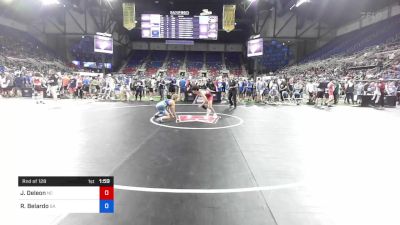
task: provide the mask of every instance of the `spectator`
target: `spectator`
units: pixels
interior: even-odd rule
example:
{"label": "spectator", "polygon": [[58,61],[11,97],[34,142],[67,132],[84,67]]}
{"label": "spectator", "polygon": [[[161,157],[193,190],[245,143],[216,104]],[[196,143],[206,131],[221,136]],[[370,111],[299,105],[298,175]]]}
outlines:
{"label": "spectator", "polygon": [[231,107],[233,106],[235,109],[237,106],[237,90],[238,86],[236,81],[232,78],[231,78],[229,82],[229,89],[228,98],[230,106]]}
{"label": "spectator", "polygon": [[142,96],[144,85],[143,80],[142,82],[139,78],[136,82],[135,87],[135,92],[136,90],[135,97],[136,102],[138,97],[139,95],[139,100],[142,101]]}
{"label": "spectator", "polygon": [[53,73],[50,77],[48,81],[49,86],[50,90],[50,92],[54,100],[57,100],[58,96],[58,75],[57,75]]}
{"label": "spectator", "polygon": [[354,103],[354,84],[352,80],[350,79],[349,79],[346,84],[345,87],[346,96],[347,104],[350,104],[350,99],[353,105]]}

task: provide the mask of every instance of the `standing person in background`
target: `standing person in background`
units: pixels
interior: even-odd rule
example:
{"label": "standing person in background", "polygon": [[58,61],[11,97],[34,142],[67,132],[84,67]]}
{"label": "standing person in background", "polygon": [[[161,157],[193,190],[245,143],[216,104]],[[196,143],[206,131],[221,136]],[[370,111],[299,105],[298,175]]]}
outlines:
{"label": "standing person in background", "polygon": [[334,81],[335,88],[334,93],[334,104],[337,104],[338,102],[339,97],[340,93],[341,86],[339,82],[340,81]]}
{"label": "standing person in background", "polygon": [[146,78],[144,82],[145,84],[145,97],[148,96],[150,96],[151,82],[152,81],[148,78]]}
{"label": "standing person in background", "polygon": [[136,86],[135,88],[136,83],[136,79],[135,79],[132,77],[130,81],[129,86],[130,91],[132,94],[133,96],[133,93],[136,93]]}
{"label": "standing person in background", "polygon": [[230,105],[231,108],[233,105],[235,109],[237,106],[237,90],[238,86],[236,81],[235,81],[232,76],[230,80],[229,81],[229,85],[228,83],[229,89],[228,94],[228,98]]}
{"label": "standing person in background", "polygon": [[136,89],[135,96],[135,101],[137,101],[138,96],[141,97],[139,98],[141,102],[142,100],[142,96],[144,85],[142,80],[138,79],[136,82],[135,89]]}
{"label": "standing person in background", "polygon": [[33,88],[34,92],[33,97],[34,95],[34,100],[36,101],[36,105],[37,104],[41,103],[44,104],[43,97],[43,90],[44,88],[42,86],[44,81],[42,75],[38,73],[35,73],[33,77]]}
{"label": "standing person in background", "polygon": [[238,89],[239,93],[238,98],[239,102],[242,97],[244,90],[244,80],[243,82],[242,78],[240,78],[238,84]]}
{"label": "standing person in background", "polygon": [[222,96],[223,92],[223,88],[222,81],[223,80],[220,79],[216,80],[217,93],[218,91],[221,95],[221,101],[223,101],[223,97]]}
{"label": "standing person in background", "polygon": [[360,104],[361,102],[362,96],[364,93],[364,84],[361,82],[359,82],[359,84],[358,82],[356,86],[355,84],[356,97],[357,101],[356,99],[357,104]]}
{"label": "standing person in background", "polygon": [[90,97],[96,96],[96,98],[99,93],[100,91],[100,84],[98,79],[100,78],[93,77],[90,83]]}
{"label": "standing person in background", "polygon": [[308,94],[308,104],[312,104],[315,103],[315,94],[316,90],[314,88],[315,86],[313,82],[309,81],[308,81],[306,85],[306,90]]}
{"label": "standing person in background", "polygon": [[381,108],[385,107],[384,106],[384,99],[386,86],[385,83],[382,78],[380,79],[379,80],[379,84],[378,82],[377,87],[380,93],[379,102]]}
{"label": "standing person in background", "polygon": [[217,89],[214,83],[211,79],[208,79],[206,83],[206,89],[208,89],[213,92],[215,92]]}
{"label": "standing person in background", "polygon": [[[122,84],[121,82],[120,93],[120,99],[123,100],[125,99],[128,103],[130,101],[131,95],[130,82],[131,82],[129,78],[127,77],[126,76],[123,80]],[[123,98],[124,97],[126,98]]]}
{"label": "standing person in background", "polygon": [[70,78],[67,74],[65,74],[62,79],[62,83],[61,92],[63,96],[67,95],[68,91],[68,89]]}
{"label": "standing person in background", "polygon": [[287,85],[288,97],[289,97],[291,98],[294,92],[294,79],[292,78],[290,78]]}
{"label": "standing person in background", "polygon": [[332,107],[332,103],[334,102],[334,98],[335,84],[333,80],[334,79],[330,79],[330,81],[327,86],[328,94],[328,101],[325,103],[329,106],[327,107]]}
{"label": "standing person in background", "polygon": [[22,94],[23,83],[23,79],[21,75],[22,74],[19,74],[15,77],[14,84],[15,82],[16,96],[21,96]]}
{"label": "standing person in background", "polygon": [[153,101],[154,93],[156,90],[156,84],[157,82],[154,76],[150,79],[150,87],[149,89],[150,101]]}
{"label": "standing person in background", "polygon": [[164,95],[164,91],[166,84],[165,86],[165,82],[164,79],[159,78],[161,79],[158,81],[158,90],[160,97],[161,100],[163,100],[165,96]]}
{"label": "standing person in background", "polygon": [[116,87],[117,83],[115,77],[111,74],[109,74],[109,81],[108,81],[109,83],[108,84],[110,96],[109,95],[110,100],[111,98],[114,99],[116,95],[115,92]]}
{"label": "standing person in background", "polygon": [[105,81],[106,82],[105,87],[106,91],[105,92],[104,97],[106,100],[110,99],[115,96],[115,91],[116,83],[112,75],[110,74],[109,73]]}
{"label": "standing person in background", "polygon": [[346,94],[347,104],[350,104],[350,98],[353,105],[354,103],[354,90],[355,90],[353,81],[350,79],[349,79],[346,84],[345,86],[345,90]]}
{"label": "standing person in background", "polygon": [[262,102],[263,100],[263,95],[265,88],[264,82],[262,81],[261,77],[259,77],[257,78],[256,87],[256,93],[257,97],[256,101],[258,102]]}
{"label": "standing person in background", "polygon": [[91,80],[89,76],[87,76],[83,78],[83,83],[82,81],[83,85],[82,89],[83,91],[83,98],[85,98],[85,99],[89,96],[90,88],[90,84]]}
{"label": "standing person in background", "polygon": [[186,80],[183,76],[179,81],[179,89],[180,101],[184,101],[185,100],[186,90],[187,92],[186,87]]}
{"label": "standing person in background", "polygon": [[190,92],[191,90],[191,88],[193,85],[191,81],[191,77],[189,77],[186,81],[186,88],[187,92]]}
{"label": "standing person in background", "polygon": [[324,98],[326,86],[326,84],[324,80],[320,80],[317,87],[317,93],[315,101],[315,107],[318,107],[320,105],[324,105],[324,99],[326,98]]}
{"label": "standing person in background", "polygon": [[254,100],[253,87],[253,79],[251,79],[247,82],[246,89],[246,93],[247,101],[250,101],[251,99]]}
{"label": "standing person in background", "polygon": [[227,85],[227,81],[226,83],[227,78],[223,78],[221,84],[222,85],[221,98],[224,100],[226,100],[226,95]]}
{"label": "standing person in background", "polygon": [[69,80],[68,89],[70,99],[71,98],[75,97],[75,95],[77,87],[77,80],[76,76],[74,76],[70,79]]}
{"label": "standing person in background", "polygon": [[170,81],[168,88],[168,93],[171,97],[174,93],[175,95],[176,89],[176,79],[174,78],[173,77]]}
{"label": "standing person in background", "polygon": [[53,100],[57,101],[58,98],[57,94],[58,96],[58,75],[53,73],[50,77],[48,81],[48,82],[50,86],[50,92],[53,98]]}
{"label": "standing person in background", "polygon": [[370,91],[373,91],[373,96],[372,98],[373,104],[376,108],[376,106],[379,102],[380,96],[381,95],[380,91],[378,87],[378,83],[371,82],[371,83],[368,88],[369,88]]}
{"label": "standing person in background", "polygon": [[78,98],[82,99],[83,97],[83,76],[81,75],[82,76],[78,76],[77,81],[77,89],[76,94]]}

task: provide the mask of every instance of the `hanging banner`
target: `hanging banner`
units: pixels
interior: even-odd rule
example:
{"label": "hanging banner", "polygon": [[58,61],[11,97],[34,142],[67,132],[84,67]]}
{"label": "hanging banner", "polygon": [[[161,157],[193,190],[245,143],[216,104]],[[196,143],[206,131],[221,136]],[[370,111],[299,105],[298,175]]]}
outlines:
{"label": "hanging banner", "polygon": [[226,30],[224,31],[229,32],[235,29],[235,15],[236,5],[224,5],[223,8],[223,30]]}
{"label": "hanging banner", "polygon": [[135,18],[135,3],[123,3],[123,25],[126,29],[131,30],[136,27]]}

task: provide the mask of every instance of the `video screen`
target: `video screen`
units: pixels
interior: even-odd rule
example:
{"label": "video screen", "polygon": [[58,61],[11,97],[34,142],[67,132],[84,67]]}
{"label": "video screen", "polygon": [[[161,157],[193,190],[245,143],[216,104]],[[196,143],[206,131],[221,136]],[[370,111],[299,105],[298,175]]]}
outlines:
{"label": "video screen", "polygon": [[78,67],[82,64],[81,63],[80,61],[73,60],[75,61],[72,61],[72,65],[73,64]]}
{"label": "video screen", "polygon": [[247,50],[247,57],[262,56],[263,54],[263,39],[261,38],[257,39],[251,40],[248,41]]}
{"label": "video screen", "polygon": [[108,37],[97,35],[95,35],[94,38],[94,51],[97,52],[102,53],[113,54],[113,41],[112,37]]}
{"label": "video screen", "polygon": [[105,68],[108,69],[112,69],[112,64],[110,63],[105,63]]}
{"label": "video screen", "polygon": [[89,68],[96,69],[97,67],[97,66],[96,62],[84,62],[83,65],[85,68]]}
{"label": "video screen", "polygon": [[218,36],[218,16],[177,16],[154,14],[142,14],[141,16],[142,38],[162,38],[185,39],[194,39],[213,40],[217,40]]}
{"label": "video screen", "polygon": [[[111,63],[104,63],[104,67],[107,69],[111,69],[112,68]],[[97,66],[98,69],[102,69],[103,67],[103,63],[98,63]]]}

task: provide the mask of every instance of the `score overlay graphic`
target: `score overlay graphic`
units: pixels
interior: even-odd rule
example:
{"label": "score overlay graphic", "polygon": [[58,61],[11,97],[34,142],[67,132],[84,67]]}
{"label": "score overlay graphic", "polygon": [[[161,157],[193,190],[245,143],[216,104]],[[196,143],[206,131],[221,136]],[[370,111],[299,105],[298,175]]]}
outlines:
{"label": "score overlay graphic", "polygon": [[57,213],[114,213],[114,177],[26,177],[20,176],[18,179],[18,189],[17,206],[20,212]]}

